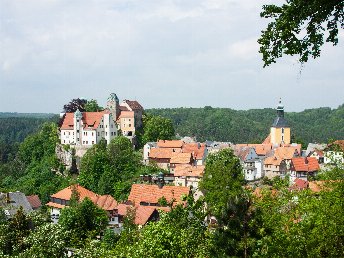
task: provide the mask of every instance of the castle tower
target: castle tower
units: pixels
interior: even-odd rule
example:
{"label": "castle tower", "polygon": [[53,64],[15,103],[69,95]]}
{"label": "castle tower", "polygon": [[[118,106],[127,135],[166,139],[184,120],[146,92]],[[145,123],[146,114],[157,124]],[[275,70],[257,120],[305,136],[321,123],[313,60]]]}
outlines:
{"label": "castle tower", "polygon": [[271,143],[274,145],[286,144],[290,144],[290,128],[285,118],[284,117],[284,107],[281,102],[281,98],[280,100],[276,110],[277,112],[277,116],[274,121],[271,128],[270,133],[271,139]]}
{"label": "castle tower", "polygon": [[112,115],[114,121],[116,121],[117,117],[119,114],[119,100],[116,94],[115,93],[111,93],[107,100],[107,108],[110,112]]}
{"label": "castle tower", "polygon": [[80,131],[82,127],[81,122],[83,116],[79,109],[77,109],[74,114],[74,126],[75,142],[77,145],[81,144],[81,131]]}

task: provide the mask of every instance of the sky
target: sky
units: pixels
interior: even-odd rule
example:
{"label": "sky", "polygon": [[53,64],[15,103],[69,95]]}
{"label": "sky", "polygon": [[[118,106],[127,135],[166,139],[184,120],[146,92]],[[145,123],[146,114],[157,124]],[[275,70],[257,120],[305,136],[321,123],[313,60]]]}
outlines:
{"label": "sky", "polygon": [[264,4],[281,3],[281,0],[135,0],[0,0],[0,112],[21,112],[60,113],[64,104],[75,98],[96,99],[100,105],[105,105],[107,97],[113,92],[121,99],[138,100],[144,108],[195,107],[213,106],[245,110],[255,108],[275,108],[281,96],[286,111],[301,111],[305,109],[325,106],[335,108],[344,103],[344,74],[343,70],[344,48],[344,32],[340,31],[339,45],[334,47],[328,44],[323,47],[321,57],[309,60],[302,68],[295,57],[285,57],[264,69],[257,40],[269,21],[260,18],[259,14]]}

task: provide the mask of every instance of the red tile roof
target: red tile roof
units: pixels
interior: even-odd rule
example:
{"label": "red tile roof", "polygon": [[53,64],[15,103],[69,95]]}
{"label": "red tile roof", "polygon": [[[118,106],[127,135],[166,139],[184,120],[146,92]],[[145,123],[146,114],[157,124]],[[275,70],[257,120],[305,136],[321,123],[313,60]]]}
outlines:
{"label": "red tile roof", "polygon": [[175,169],[174,170],[174,176],[178,177],[187,176],[198,177],[202,177],[204,173],[205,166],[201,165],[202,166],[183,165],[176,165]]}
{"label": "red tile roof", "polygon": [[[83,117],[82,116],[83,127],[86,129],[95,129],[99,127],[100,122],[104,115],[108,113],[108,111],[102,111],[100,112],[84,112],[82,113]],[[62,130],[66,130],[73,129],[74,127],[74,113],[66,113],[61,127],[60,129]]]}
{"label": "red tile roof", "polygon": [[[69,201],[71,197],[73,187],[75,186],[77,191],[78,191],[80,200],[81,201],[87,197],[88,198],[95,204],[99,207],[107,211],[109,211],[113,210],[117,206],[117,202],[112,196],[108,195],[99,195],[79,185],[74,185],[74,186],[70,186],[52,195],[51,197]],[[50,202],[46,204],[48,206],[57,208],[61,208],[60,209],[65,207],[65,205],[58,204],[53,202]]]}
{"label": "red tile roof", "polygon": [[299,189],[300,190],[307,189],[309,184],[308,182],[299,178],[297,178],[294,180],[294,184],[295,188]]}
{"label": "red tile roof", "polygon": [[266,156],[272,149],[272,144],[237,144],[234,146],[239,148],[244,147],[251,147],[255,148],[257,155],[262,156]]}
{"label": "red tile roof", "polygon": [[197,143],[185,143],[182,147],[182,152],[187,153],[192,153],[194,158],[194,159],[198,160],[203,159],[205,152],[206,147],[204,143],[201,144]]}
{"label": "red tile roof", "polygon": [[153,148],[150,150],[149,157],[149,158],[154,159],[171,159],[172,156],[174,152],[172,148]]}
{"label": "red tile roof", "polygon": [[282,159],[274,156],[272,157],[267,157],[264,161],[264,165],[269,165],[280,166],[280,165],[282,161]]}
{"label": "red tile roof", "polygon": [[171,156],[170,163],[173,164],[190,164],[192,162],[193,158],[191,153],[172,153],[172,158]]}
{"label": "red tile roof", "polygon": [[112,196],[108,195],[103,195],[101,196],[97,195],[91,199],[93,203],[97,205],[99,207],[107,211],[111,211],[115,209],[117,206],[118,205],[117,202]]}
{"label": "red tile roof", "polygon": [[117,119],[118,120],[122,118],[134,118],[134,112],[132,111],[122,111]]}
{"label": "red tile roof", "polygon": [[320,169],[318,161],[315,157],[306,157],[308,158],[302,157],[298,157],[296,158],[292,158],[292,170],[302,172],[312,172],[317,171]]}
{"label": "red tile roof", "polygon": [[183,141],[179,140],[159,140],[157,144],[157,147],[160,148],[182,148],[182,147],[184,143]]}
{"label": "red tile roof", "polygon": [[270,133],[262,143],[263,144],[271,144],[271,135]]}
{"label": "red tile roof", "polygon": [[126,216],[129,209],[135,209],[135,219],[134,223],[138,225],[145,225],[149,220],[155,211],[162,210],[169,212],[170,208],[166,207],[146,206],[142,206],[142,205],[135,207],[125,204],[120,204],[117,206],[118,212],[118,214],[122,216]]}
{"label": "red tile roof", "polygon": [[58,198],[64,200],[70,200],[72,193],[73,186],[74,187],[76,187],[76,189],[79,194],[80,201],[87,197],[92,200],[92,198],[94,198],[98,195],[93,192],[77,184],[78,185],[73,185],[66,188],[52,195],[51,197],[56,198]]}
{"label": "red tile roof", "polygon": [[159,199],[164,196],[169,203],[173,200],[173,204],[182,203],[181,197],[184,195],[189,195],[190,190],[189,187],[175,186],[164,186],[160,189],[157,185],[135,184],[133,184],[129,195],[128,200],[135,204],[137,207],[142,202],[146,203],[157,204]]}
{"label": "red tile roof", "polygon": [[37,209],[41,207],[42,205],[41,201],[38,196],[39,195],[33,195],[29,196],[26,196],[27,199],[33,209]]}
{"label": "red tile roof", "polygon": [[295,147],[279,147],[274,150],[274,156],[278,157],[282,159],[287,159],[289,160],[293,158],[294,156],[299,154],[297,148]]}

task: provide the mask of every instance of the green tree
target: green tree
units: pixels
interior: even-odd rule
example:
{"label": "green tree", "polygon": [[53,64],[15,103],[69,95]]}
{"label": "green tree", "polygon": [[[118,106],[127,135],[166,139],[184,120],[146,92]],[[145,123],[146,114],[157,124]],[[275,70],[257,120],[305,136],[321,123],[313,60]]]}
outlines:
{"label": "green tree", "polygon": [[84,99],[76,98],[78,99],[73,99],[68,103],[63,106],[63,108],[64,112],[69,113],[73,113],[77,110],[79,109],[80,112],[84,112],[86,111],[85,107],[87,103],[87,101],[88,100]]}
{"label": "green tree", "polygon": [[70,244],[73,246],[78,246],[82,245],[84,241],[88,238],[93,238],[98,235],[104,230],[108,223],[108,217],[105,211],[98,207],[90,200],[90,199],[86,198],[76,206],[64,208],[61,212],[59,220],[59,224],[66,230],[71,231],[70,238]]}
{"label": "green tree", "polygon": [[214,154],[210,154],[207,159],[204,175],[199,185],[200,189],[204,194],[206,204],[209,216],[215,216],[218,224],[215,228],[214,234],[214,238],[217,248],[213,256],[242,256],[247,257],[252,250],[255,243],[255,232],[257,227],[254,218],[254,213],[252,210],[252,204],[250,195],[248,191],[244,189],[244,176],[240,162],[231,149],[225,149]]}
{"label": "green tree", "polygon": [[311,1],[305,0],[289,0],[281,6],[271,5],[264,5],[263,10],[260,15],[265,18],[271,18],[274,20],[269,23],[266,29],[262,31],[262,34],[258,41],[260,45],[260,52],[263,55],[264,67],[276,62],[275,60],[284,54],[291,55],[298,55],[301,63],[307,62],[310,56],[315,58],[320,56],[321,48],[324,43],[324,31],[328,32],[326,40],[334,45],[338,45],[338,37],[339,27],[344,28],[344,1],[340,0],[315,0]]}
{"label": "green tree", "polygon": [[144,128],[143,141],[144,143],[149,142],[155,142],[158,140],[171,140],[175,135],[173,124],[171,120],[160,116],[147,116],[147,117],[144,122]]}
{"label": "green tree", "polygon": [[98,112],[104,110],[104,108],[98,105],[97,101],[93,99],[89,100],[88,100],[84,107],[86,112]]}
{"label": "green tree", "polygon": [[25,243],[28,247],[19,257],[35,257],[39,258],[52,257],[60,258],[61,257],[67,257],[66,250],[66,242],[69,236],[69,232],[67,231],[61,226],[58,224],[45,223],[47,224],[40,225],[34,232],[32,232],[29,236],[25,238]]}
{"label": "green tree", "polygon": [[343,202],[344,186],[343,181],[333,181],[327,183],[322,191],[316,194],[308,190],[296,192],[291,192],[286,189],[280,191],[278,195],[273,195],[269,192],[263,193],[263,197],[256,200],[255,209],[259,210],[262,220],[262,224],[259,231],[261,237],[254,254],[255,257],[340,257],[344,254],[343,237],[344,224],[343,207]]}

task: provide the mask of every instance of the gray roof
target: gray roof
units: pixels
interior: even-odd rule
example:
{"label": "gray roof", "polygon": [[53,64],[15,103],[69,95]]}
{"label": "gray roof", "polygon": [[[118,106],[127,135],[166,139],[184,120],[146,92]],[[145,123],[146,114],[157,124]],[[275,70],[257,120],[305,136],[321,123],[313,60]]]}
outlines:
{"label": "gray roof", "polygon": [[33,210],[25,195],[26,194],[24,194],[20,192],[11,192],[7,193],[0,193],[0,206],[4,209],[6,214],[8,218],[12,218],[16,213],[19,209],[22,206],[25,213],[29,213],[33,211]]}
{"label": "gray roof", "polygon": [[285,118],[283,117],[277,116],[279,117],[276,117],[272,125],[272,127],[280,128],[283,127],[288,127],[288,124]]}

